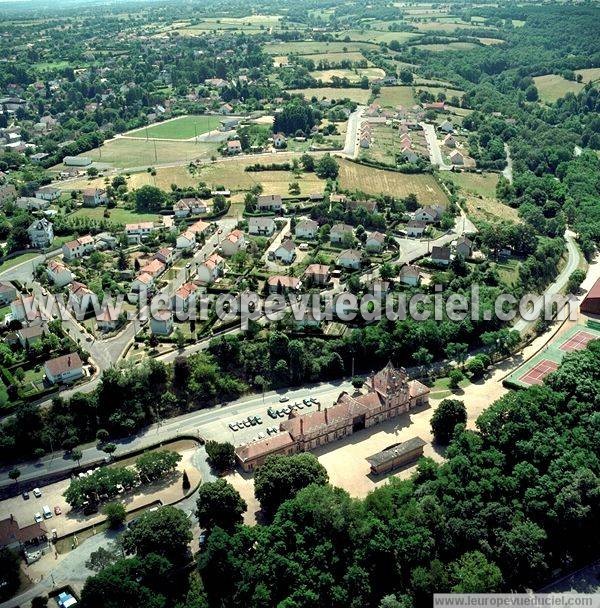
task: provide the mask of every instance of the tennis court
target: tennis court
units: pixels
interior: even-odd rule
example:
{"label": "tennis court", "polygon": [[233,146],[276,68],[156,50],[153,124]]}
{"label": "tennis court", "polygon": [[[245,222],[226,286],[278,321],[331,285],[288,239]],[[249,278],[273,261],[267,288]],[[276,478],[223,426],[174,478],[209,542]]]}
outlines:
{"label": "tennis court", "polygon": [[543,359],[532,368],[519,377],[521,383],[531,386],[532,385],[539,385],[548,374],[557,369],[559,365],[556,363],[547,359]]}
{"label": "tennis court", "polygon": [[560,350],[568,352],[584,349],[590,341],[598,338],[598,335],[587,331],[580,330],[562,342],[558,347]]}

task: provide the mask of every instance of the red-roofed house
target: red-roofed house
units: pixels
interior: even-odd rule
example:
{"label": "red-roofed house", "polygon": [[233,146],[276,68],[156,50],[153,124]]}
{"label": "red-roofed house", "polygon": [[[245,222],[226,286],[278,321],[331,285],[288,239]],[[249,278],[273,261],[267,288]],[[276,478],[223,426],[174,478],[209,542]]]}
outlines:
{"label": "red-roofed house", "polygon": [[73,382],[83,376],[83,365],[78,353],[71,353],[47,361],[44,365],[45,375],[49,383],[54,384],[64,384]]}

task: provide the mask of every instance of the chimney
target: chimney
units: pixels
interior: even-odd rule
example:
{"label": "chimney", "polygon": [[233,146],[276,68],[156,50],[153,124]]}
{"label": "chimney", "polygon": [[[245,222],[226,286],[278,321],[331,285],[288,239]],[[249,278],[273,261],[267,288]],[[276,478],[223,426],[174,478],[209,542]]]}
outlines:
{"label": "chimney", "polygon": [[320,411],[321,409],[321,404],[322,403],[318,402],[317,409],[317,411]]}
{"label": "chimney", "polygon": [[72,366],[71,365],[71,357],[69,354],[67,362],[68,367]]}
{"label": "chimney", "polygon": [[300,435],[302,436],[304,435],[303,428],[303,419],[304,418],[300,417]]}
{"label": "chimney", "polygon": [[328,408],[326,408],[324,409],[325,423],[328,424],[328,418],[327,414]]}

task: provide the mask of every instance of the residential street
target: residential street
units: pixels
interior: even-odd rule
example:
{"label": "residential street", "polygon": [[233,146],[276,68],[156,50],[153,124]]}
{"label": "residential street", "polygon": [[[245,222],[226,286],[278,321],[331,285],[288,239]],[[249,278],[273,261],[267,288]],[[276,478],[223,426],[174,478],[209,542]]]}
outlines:
{"label": "residential street", "polygon": [[358,139],[358,129],[366,106],[358,106],[354,112],[350,114],[348,120],[345,143],[342,153],[351,158],[356,158],[358,154],[358,148],[359,144]]}
{"label": "residential street", "polygon": [[430,154],[430,160],[431,164],[436,166],[441,170],[451,170],[452,166],[448,165],[444,162],[435,130],[435,126],[432,124],[424,122],[420,123],[421,128],[422,127]]}

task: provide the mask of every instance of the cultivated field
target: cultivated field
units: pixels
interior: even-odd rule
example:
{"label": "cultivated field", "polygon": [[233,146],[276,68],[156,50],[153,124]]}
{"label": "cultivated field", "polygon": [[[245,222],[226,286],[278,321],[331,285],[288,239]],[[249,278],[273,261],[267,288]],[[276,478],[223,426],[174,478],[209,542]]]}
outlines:
{"label": "cultivated field", "polygon": [[559,75],[553,74],[548,75],[533,77],[536,88],[537,87],[540,99],[547,103],[552,103],[565,95],[569,92],[578,93],[584,86],[584,84],[568,80]]}
{"label": "cultivated field", "polygon": [[377,103],[384,107],[395,107],[399,105],[406,107],[412,107],[416,102],[413,95],[412,87],[408,86],[395,86],[391,87],[382,87],[380,94],[376,100]]}
{"label": "cultivated field", "polygon": [[136,138],[145,139],[146,137],[160,139],[177,139],[184,140],[191,139],[198,135],[211,131],[219,127],[222,117],[214,115],[191,115],[180,117],[160,123],[134,130],[126,133],[127,136]]}
{"label": "cultivated field", "polygon": [[318,99],[328,99],[335,100],[347,98],[358,103],[363,105],[367,103],[372,91],[367,89],[355,88],[341,88],[323,87],[321,88],[311,88],[290,90],[286,91],[291,94],[302,94],[305,98],[310,99],[314,96]]}
{"label": "cultivated field", "polygon": [[172,141],[163,141],[157,142],[140,139],[119,138],[106,142],[100,149],[96,148],[81,155],[89,157],[94,161],[110,164],[117,167],[123,168],[147,166],[151,166],[162,163],[180,162],[184,161],[188,162],[202,156],[209,156],[217,151],[217,144],[200,142]]}
{"label": "cultivated field", "polygon": [[340,167],[339,181],[342,188],[346,189],[363,191],[367,194],[385,194],[397,197],[404,197],[411,193],[416,194],[421,204],[435,204],[446,205],[448,201],[447,196],[432,175],[426,174],[409,175],[396,172],[377,169],[365,166],[343,159],[339,161]]}
{"label": "cultivated field", "polygon": [[487,46],[495,45],[504,44],[505,41],[501,39],[497,38],[478,37],[478,41]]}
{"label": "cultivated field", "polygon": [[419,31],[428,32],[453,32],[458,29],[471,29],[476,28],[480,29],[483,25],[472,24],[461,22],[427,21],[429,22],[419,23],[415,24]]}

